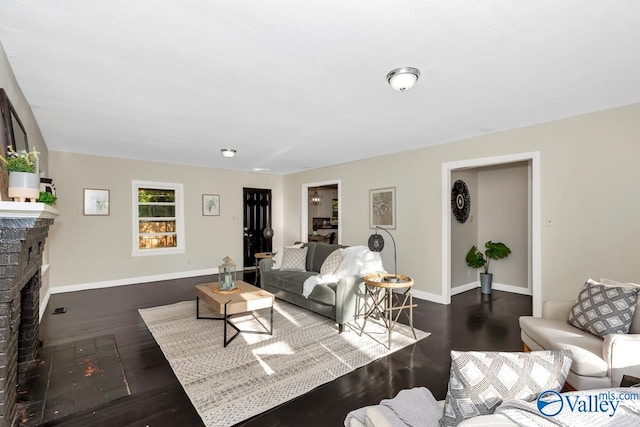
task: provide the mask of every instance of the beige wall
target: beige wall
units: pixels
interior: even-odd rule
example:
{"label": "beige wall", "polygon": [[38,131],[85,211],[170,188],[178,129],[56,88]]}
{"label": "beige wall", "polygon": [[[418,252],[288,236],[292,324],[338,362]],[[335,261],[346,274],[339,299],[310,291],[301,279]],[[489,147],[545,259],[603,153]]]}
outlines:
{"label": "beige wall", "polygon": [[[494,274],[493,281],[497,283],[524,288],[528,288],[529,244],[529,205],[528,182],[529,171],[527,161],[509,164],[479,168],[477,172],[478,182],[478,231],[477,246],[484,252],[484,245],[486,241],[503,242],[513,251],[507,258],[497,261],[490,261],[489,272]],[[474,273],[473,278],[478,280],[478,276]]]}
{"label": "beige wall", "polygon": [[393,232],[398,245],[398,271],[413,276],[416,289],[426,295],[441,295],[441,177],[442,163],[516,153],[539,151],[541,159],[541,213],[544,224],[550,218],[555,226],[541,229],[542,300],[553,298],[574,298],[587,277],[609,276],[624,281],[640,281],[639,249],[636,242],[640,232],[640,224],[637,213],[640,209],[640,199],[632,195],[637,181],[637,164],[640,154],[640,103],[618,108],[398,154],[343,164],[286,176],[284,182],[284,192],[287,196],[284,202],[284,243],[299,239],[301,184],[341,179],[342,202],[341,223],[343,244],[365,244],[371,231],[368,227],[368,192],[370,188],[396,187],[398,227]]}
{"label": "beige wall", "polygon": [[[221,264],[224,257],[229,254],[242,269],[243,187],[272,188],[273,210],[274,246],[278,245],[282,238],[282,176],[139,161],[50,151],[51,172],[57,189],[59,215],[51,232],[51,263],[50,272],[52,292],[57,287],[116,281],[131,281],[130,279],[156,275],[180,273],[215,268]],[[186,249],[185,254],[132,257],[132,180],[182,183],[184,187]],[[83,188],[110,189],[110,216],[83,216]],[[202,216],[202,194],[220,194],[221,216]]]}

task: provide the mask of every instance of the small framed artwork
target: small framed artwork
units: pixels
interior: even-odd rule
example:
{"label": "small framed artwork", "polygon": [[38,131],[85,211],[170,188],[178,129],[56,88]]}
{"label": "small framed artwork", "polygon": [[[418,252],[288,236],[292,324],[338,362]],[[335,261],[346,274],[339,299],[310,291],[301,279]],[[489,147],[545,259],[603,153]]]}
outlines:
{"label": "small framed artwork", "polygon": [[396,229],[396,204],[395,187],[388,187],[390,188],[371,189],[369,192],[369,208],[370,228],[375,228],[377,225],[388,229]]}
{"label": "small framed artwork", "polygon": [[110,190],[104,189],[92,189],[84,188],[84,209],[83,214],[93,216],[108,216],[110,213]]}
{"label": "small framed artwork", "polygon": [[203,216],[220,216],[220,196],[213,194],[203,194],[202,199],[202,204]]}

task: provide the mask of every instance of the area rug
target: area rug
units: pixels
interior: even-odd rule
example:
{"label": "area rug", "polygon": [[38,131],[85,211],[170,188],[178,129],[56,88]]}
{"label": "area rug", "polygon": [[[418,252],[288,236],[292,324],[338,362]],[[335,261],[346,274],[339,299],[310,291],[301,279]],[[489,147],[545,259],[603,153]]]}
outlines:
{"label": "area rug", "polygon": [[[180,382],[206,426],[231,426],[294,398],[384,356],[416,342],[407,326],[398,324],[392,335],[391,349],[387,349],[387,335],[376,322],[369,321],[361,337],[355,325],[347,326],[344,333],[339,334],[335,323],[329,319],[285,302],[277,301],[274,306],[274,336],[242,333],[224,349],[223,344],[223,321],[196,319],[195,300],[164,306],[138,310],[170,364]],[[249,315],[234,318],[234,322],[240,329],[260,331],[262,327]],[[269,321],[268,310],[264,310],[256,316],[267,326]],[[200,316],[208,315],[205,303],[200,303]],[[416,329],[418,340],[428,337],[428,333]]]}

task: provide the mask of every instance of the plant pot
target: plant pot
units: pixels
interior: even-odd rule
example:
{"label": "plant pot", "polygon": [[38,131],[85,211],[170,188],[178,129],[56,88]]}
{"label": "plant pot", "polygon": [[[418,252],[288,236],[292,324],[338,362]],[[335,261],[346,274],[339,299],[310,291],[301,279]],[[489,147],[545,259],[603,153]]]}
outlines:
{"label": "plant pot", "polygon": [[16,201],[24,202],[28,198],[31,202],[35,202],[38,199],[40,191],[40,177],[38,173],[16,172],[11,171],[9,175],[8,195]]}
{"label": "plant pot", "polygon": [[492,280],[493,274],[491,273],[480,273],[481,293],[484,294],[491,294],[492,292]]}

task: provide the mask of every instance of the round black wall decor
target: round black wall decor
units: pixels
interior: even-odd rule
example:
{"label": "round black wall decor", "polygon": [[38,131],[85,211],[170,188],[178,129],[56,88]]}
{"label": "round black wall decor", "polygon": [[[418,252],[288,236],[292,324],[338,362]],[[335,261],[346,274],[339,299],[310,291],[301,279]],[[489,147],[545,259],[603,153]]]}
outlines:
{"label": "round black wall decor", "polygon": [[453,185],[451,192],[451,203],[452,211],[457,221],[464,224],[468,218],[470,211],[470,196],[468,188],[465,182],[461,180],[457,180]]}

